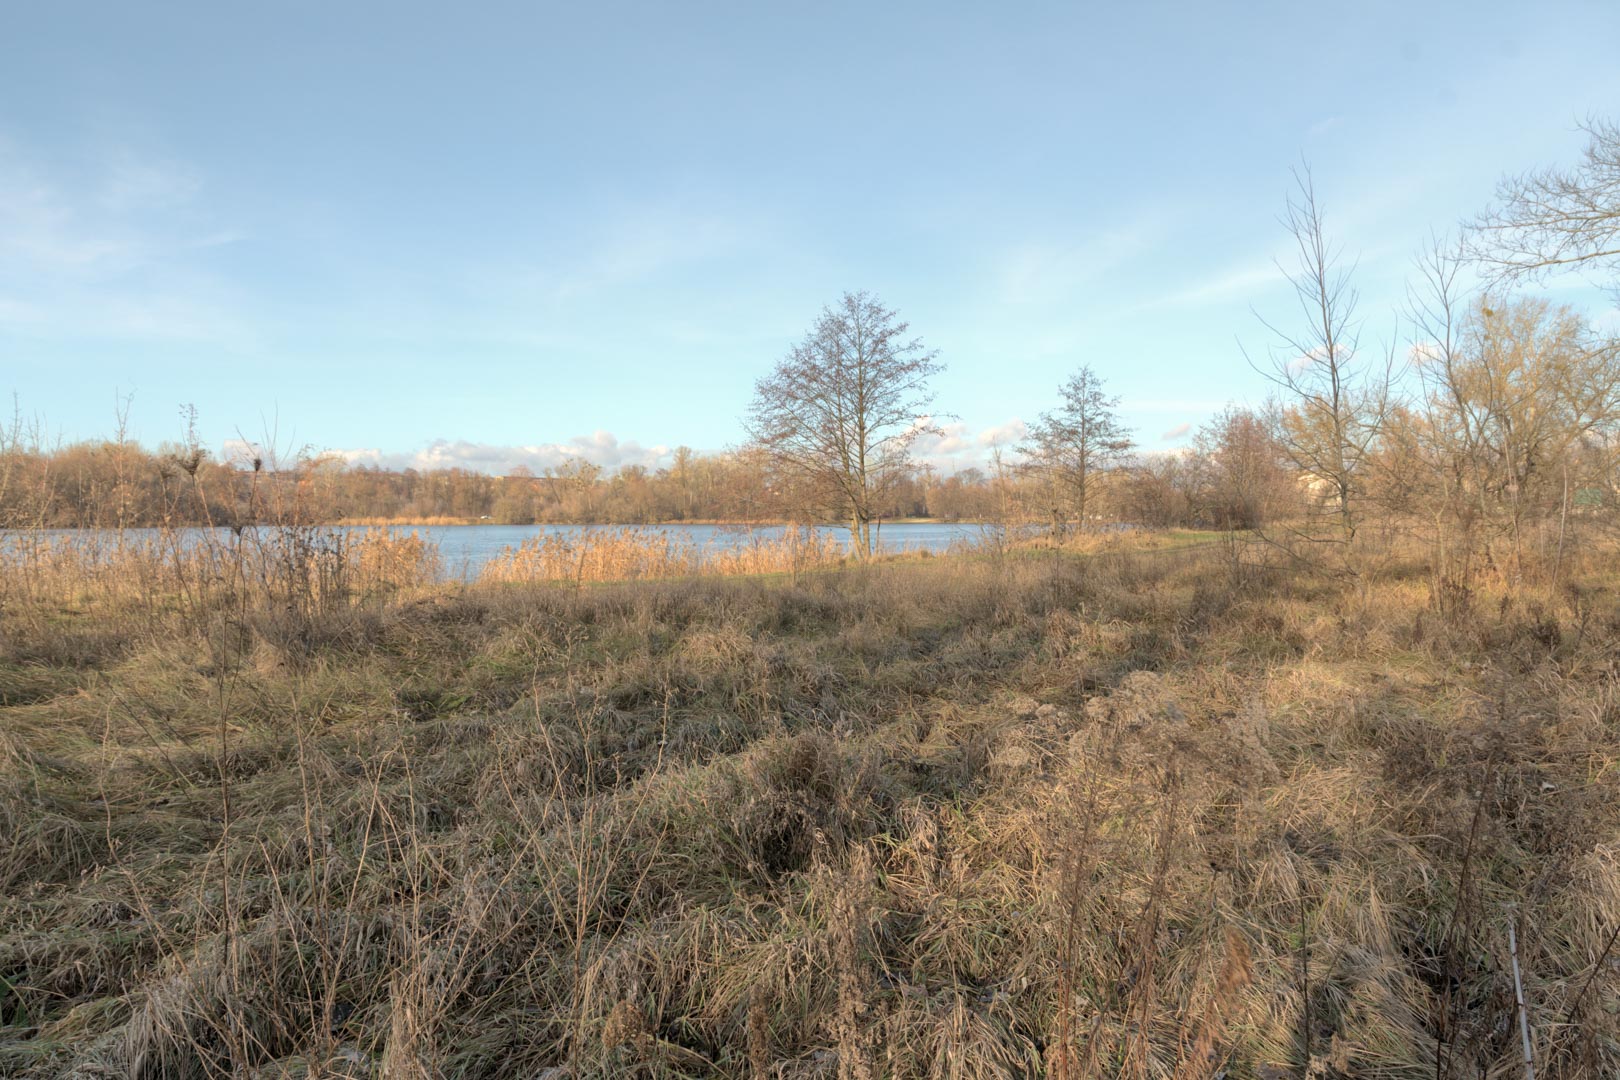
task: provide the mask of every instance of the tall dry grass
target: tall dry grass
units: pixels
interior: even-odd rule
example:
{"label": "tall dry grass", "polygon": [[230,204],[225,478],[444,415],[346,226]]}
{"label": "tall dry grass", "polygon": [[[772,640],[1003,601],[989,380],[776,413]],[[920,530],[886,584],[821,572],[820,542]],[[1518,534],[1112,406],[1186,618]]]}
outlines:
{"label": "tall dry grass", "polygon": [[309,612],[303,638],[274,636],[277,593],[118,638],[86,636],[71,650],[46,646],[94,612],[61,612],[0,654],[0,1075],[20,1076],[761,1077],[1283,1076],[1465,1077],[1521,1074],[1516,958],[1534,1064],[1543,1076],[1610,1076],[1620,1069],[1614,927],[1620,924],[1620,694],[1613,674],[1620,619],[1610,554],[1584,551],[1549,589],[1478,587],[1465,611],[1431,603],[1426,567],[1396,552],[1370,584],[1214,548],[915,560],[792,577],[644,581],[597,589],[490,587],[409,590]]}
{"label": "tall dry grass", "polygon": [[0,537],[0,622],[26,620],[32,623],[89,613],[118,620],[157,619],[168,613],[185,612],[199,617],[214,609],[259,610],[276,605],[310,614],[372,601],[433,584],[441,575],[437,549],[419,536],[307,526],[265,526],[248,529],[201,529],[14,531]]}
{"label": "tall dry grass", "polygon": [[706,544],[687,535],[650,527],[608,527],[539,535],[507,550],[484,566],[479,578],[486,583],[563,582],[581,583],[687,577],[703,574],[790,574],[839,565],[847,554],[834,535],[811,529],[790,528],[776,535],[749,534],[736,544]]}

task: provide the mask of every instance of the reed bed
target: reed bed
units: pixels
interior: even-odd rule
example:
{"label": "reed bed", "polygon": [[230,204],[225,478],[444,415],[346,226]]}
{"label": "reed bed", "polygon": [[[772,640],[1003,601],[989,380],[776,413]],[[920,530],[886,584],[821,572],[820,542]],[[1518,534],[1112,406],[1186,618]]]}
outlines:
{"label": "reed bed", "polygon": [[436,583],[442,572],[437,548],[415,533],[399,535],[383,530],[352,530],[307,526],[266,526],[246,529],[190,529],[18,531],[0,535],[0,605],[12,616],[85,609],[150,617],[178,609],[200,610],[213,607],[259,608],[278,603],[314,611],[362,603]]}
{"label": "reed bed", "polygon": [[653,527],[609,527],[540,535],[507,550],[484,566],[479,579],[485,583],[630,581],[703,575],[791,574],[839,565],[846,560],[846,552],[835,536],[819,530],[790,528],[776,535],[746,534],[741,543],[702,543],[690,537]]}
{"label": "reed bed", "polygon": [[491,523],[487,519],[477,517],[436,515],[381,516],[371,515],[347,515],[342,517],[341,524],[354,527],[427,527],[472,526]]}

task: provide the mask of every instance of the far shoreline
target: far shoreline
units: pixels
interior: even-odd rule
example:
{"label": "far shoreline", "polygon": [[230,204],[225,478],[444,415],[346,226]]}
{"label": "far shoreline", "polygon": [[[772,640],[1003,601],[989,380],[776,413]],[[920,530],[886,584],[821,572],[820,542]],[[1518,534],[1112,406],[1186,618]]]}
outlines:
{"label": "far shoreline", "polygon": [[[325,526],[376,527],[431,527],[476,526],[529,527],[560,526],[595,528],[657,528],[673,526],[707,526],[749,528],[771,528],[795,525],[814,528],[848,528],[848,524],[835,521],[809,522],[784,519],[747,520],[705,519],[689,519],[641,522],[499,522],[489,518],[434,517],[403,517],[399,518],[355,517],[320,523]],[[984,522],[925,517],[884,519],[870,523],[875,528],[890,525],[945,525],[978,526]]]}
{"label": "far shoreline", "polygon": [[[473,527],[536,528],[553,527],[607,529],[658,528],[701,526],[740,528],[781,528],[794,525],[818,529],[849,529],[848,523],[834,521],[810,522],[781,519],[744,521],[716,519],[692,519],[646,522],[501,522],[488,518],[428,517],[359,517],[296,523],[265,521],[252,523],[240,522],[146,523],[127,523],[123,525],[77,525],[29,524],[0,528],[3,532],[61,532],[82,530],[108,532],[143,530],[226,528],[272,528],[289,524],[312,528],[418,528]],[[981,521],[920,517],[877,520],[870,523],[875,530],[894,525],[932,525],[979,527],[989,524]]]}

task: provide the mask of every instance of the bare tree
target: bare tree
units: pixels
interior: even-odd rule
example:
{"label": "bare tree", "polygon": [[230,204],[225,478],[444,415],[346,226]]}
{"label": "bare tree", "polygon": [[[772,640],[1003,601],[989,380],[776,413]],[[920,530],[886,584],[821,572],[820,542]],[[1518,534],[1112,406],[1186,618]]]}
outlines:
{"label": "bare tree", "polygon": [[546,467],[539,478],[544,484],[555,513],[561,520],[579,523],[590,523],[596,519],[596,503],[604,468],[579,456],[568,456],[556,464]]}
{"label": "bare tree", "polygon": [[1282,399],[1277,425],[1278,439],[1285,453],[1333,524],[1332,535],[1300,534],[1312,540],[1335,542],[1348,552],[1362,521],[1364,478],[1387,413],[1393,376],[1393,355],[1387,353],[1382,362],[1370,360],[1360,349],[1361,324],[1356,313],[1358,296],[1340,252],[1328,242],[1309,169],[1295,171],[1296,193],[1288,199],[1283,223],[1295,244],[1295,267],[1279,267],[1293,288],[1303,318],[1300,331],[1285,331],[1262,318],[1263,325],[1274,335],[1268,367],[1250,363],[1280,387]]}
{"label": "bare tree", "polygon": [[1188,463],[1191,508],[1199,522],[1230,530],[1250,530],[1262,526],[1297,506],[1296,491],[1289,479],[1282,450],[1271,427],[1250,410],[1228,407],[1209,421],[1195,435]]}
{"label": "bare tree", "polygon": [[1498,282],[1542,279],[1564,271],[1585,268],[1620,274],[1620,124],[1610,120],[1591,119],[1580,125],[1590,138],[1581,163],[1570,169],[1544,169],[1506,178],[1498,185],[1496,205],[1477,217],[1469,228],[1469,250]]}
{"label": "bare tree", "polygon": [[1054,533],[1061,535],[1069,513],[1073,514],[1083,529],[1094,508],[1095,481],[1099,472],[1125,459],[1134,445],[1117,411],[1119,399],[1106,393],[1101,378],[1087,365],[1081,366],[1060,388],[1062,403],[1058,409],[1043,414],[1030,430],[1028,442],[1019,449],[1026,458],[1029,471],[1045,482],[1049,503],[1049,512]]}
{"label": "bare tree", "polygon": [[1476,554],[1490,562],[1493,539],[1504,536],[1511,542],[1513,573],[1523,573],[1525,526],[1535,517],[1559,516],[1561,539],[1572,495],[1602,490],[1606,483],[1601,451],[1613,441],[1620,415],[1620,349],[1594,334],[1577,312],[1537,299],[1516,299],[1468,289],[1463,278],[1469,255],[1467,242],[1435,242],[1419,261],[1420,281],[1410,294],[1410,319],[1415,333],[1411,354],[1423,395],[1411,407],[1393,412],[1382,453],[1392,506],[1431,522],[1437,595],[1443,601],[1468,586]]}
{"label": "bare tree", "polygon": [[1418,280],[1408,287],[1408,315],[1413,337],[1410,351],[1421,394],[1414,408],[1393,410],[1387,430],[1384,475],[1390,482],[1386,494],[1391,504],[1416,519],[1427,518],[1433,532],[1435,596],[1443,600],[1448,587],[1467,582],[1486,483],[1479,474],[1484,418],[1463,390],[1463,333],[1470,293],[1463,274],[1468,258],[1465,242],[1434,237],[1416,261]]}
{"label": "bare tree", "polygon": [[1612,432],[1620,414],[1620,369],[1611,347],[1592,338],[1583,319],[1571,309],[1536,298],[1499,301],[1486,297],[1474,301],[1463,324],[1458,358],[1445,374],[1445,394],[1436,400],[1437,425],[1448,431],[1468,431],[1466,476],[1482,520],[1497,523],[1512,543],[1515,573],[1522,573],[1524,528],[1531,516],[1552,514],[1567,506],[1571,464],[1577,460],[1583,441]]}
{"label": "bare tree", "polygon": [[1165,528],[1185,524],[1192,519],[1194,494],[1200,471],[1195,455],[1185,449],[1137,456],[1121,470],[1125,480],[1118,494],[1127,518],[1136,524],[1158,528]]}
{"label": "bare tree", "polygon": [[910,449],[918,437],[938,430],[929,411],[934,396],[928,380],[943,369],[935,352],[925,348],[920,339],[907,337],[909,325],[867,292],[845,293],[837,305],[824,308],[811,330],[768,375],[758,381],[745,423],[751,438],[768,451],[777,469],[812,494],[824,509],[840,511],[849,522],[853,548],[862,559],[873,554],[872,523],[884,493],[910,469]]}

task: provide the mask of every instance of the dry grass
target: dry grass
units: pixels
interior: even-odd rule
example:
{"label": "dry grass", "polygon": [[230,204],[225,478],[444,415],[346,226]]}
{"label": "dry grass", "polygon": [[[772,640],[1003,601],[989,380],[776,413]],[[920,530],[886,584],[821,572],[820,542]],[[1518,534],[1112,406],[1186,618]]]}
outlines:
{"label": "dry grass", "polygon": [[686,577],[701,575],[791,574],[843,564],[846,555],[842,545],[831,533],[794,529],[770,536],[749,534],[741,544],[707,546],[687,535],[650,527],[590,528],[576,532],[542,534],[506,550],[486,565],[479,578],[486,583],[597,582]]}
{"label": "dry grass", "polygon": [[592,589],[497,587],[346,590],[344,602],[278,610],[288,593],[215,593],[207,605],[143,604],[101,586],[48,612],[6,608],[0,682],[0,1075],[17,1076],[1023,1077],[1516,1076],[1522,1070],[1508,933],[1514,930],[1538,1069],[1547,1077],[1620,1073],[1614,928],[1620,926],[1619,615],[1609,553],[1570,569],[1559,591],[1477,589],[1464,609],[1431,607],[1423,568],[1391,559],[1375,581],[1346,582],[1243,564],[1218,547],[1156,552],[921,560],[788,578],[651,581]]}
{"label": "dry grass", "polygon": [[315,607],[346,603],[428,585],[440,576],[439,552],[419,535],[308,526],[269,526],[255,529],[11,532],[0,536],[0,600],[12,620],[31,609],[66,607],[71,613],[93,608],[123,617],[136,612],[149,616],[177,603],[244,606],[254,608],[292,600]]}

